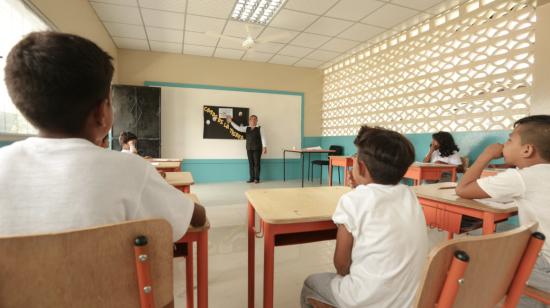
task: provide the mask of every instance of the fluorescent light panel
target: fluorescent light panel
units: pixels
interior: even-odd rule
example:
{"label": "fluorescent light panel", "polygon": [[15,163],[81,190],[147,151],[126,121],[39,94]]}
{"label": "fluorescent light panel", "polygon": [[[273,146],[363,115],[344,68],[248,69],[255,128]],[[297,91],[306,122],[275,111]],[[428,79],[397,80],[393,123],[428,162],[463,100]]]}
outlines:
{"label": "fluorescent light panel", "polygon": [[283,4],[284,0],[237,0],[231,16],[235,20],[243,22],[247,22],[261,24],[267,24]]}

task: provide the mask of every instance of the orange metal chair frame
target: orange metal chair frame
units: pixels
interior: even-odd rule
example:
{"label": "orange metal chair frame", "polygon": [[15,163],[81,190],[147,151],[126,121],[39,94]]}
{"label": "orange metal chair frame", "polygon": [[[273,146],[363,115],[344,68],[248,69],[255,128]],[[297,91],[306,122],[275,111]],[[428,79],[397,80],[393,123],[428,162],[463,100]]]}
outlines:
{"label": "orange metal chair frame", "polygon": [[154,308],[154,302],[149,258],[147,252],[147,238],[144,236],[138,236],[134,242],[134,249],[135,261],[138,283],[138,287],[140,298],[140,308]]}

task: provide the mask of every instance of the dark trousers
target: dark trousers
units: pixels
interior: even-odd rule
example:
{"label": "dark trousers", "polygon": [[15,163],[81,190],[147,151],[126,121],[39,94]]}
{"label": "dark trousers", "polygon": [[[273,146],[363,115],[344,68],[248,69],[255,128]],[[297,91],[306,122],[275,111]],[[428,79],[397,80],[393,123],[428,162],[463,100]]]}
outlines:
{"label": "dark trousers", "polygon": [[260,150],[247,150],[247,153],[249,164],[250,180],[259,180],[260,178],[260,161],[262,152],[261,148]]}

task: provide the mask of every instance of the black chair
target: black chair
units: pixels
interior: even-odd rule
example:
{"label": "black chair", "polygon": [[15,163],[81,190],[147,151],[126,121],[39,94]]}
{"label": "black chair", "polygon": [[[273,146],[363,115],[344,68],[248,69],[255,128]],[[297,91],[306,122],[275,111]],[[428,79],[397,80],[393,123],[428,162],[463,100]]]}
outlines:
{"label": "black chair", "polygon": [[[312,161],[310,166],[311,174],[311,178],[313,181],[313,166],[315,165],[319,165],[320,167],[320,183],[322,186],[322,166],[326,165],[327,166],[329,165],[329,161],[328,159],[326,160],[316,160]],[[329,150],[333,150],[336,152],[332,152],[327,155],[329,156],[339,156],[343,155],[344,150],[343,146],[333,145],[329,146]],[[341,185],[340,172],[340,167],[338,167],[338,174],[339,182]]]}

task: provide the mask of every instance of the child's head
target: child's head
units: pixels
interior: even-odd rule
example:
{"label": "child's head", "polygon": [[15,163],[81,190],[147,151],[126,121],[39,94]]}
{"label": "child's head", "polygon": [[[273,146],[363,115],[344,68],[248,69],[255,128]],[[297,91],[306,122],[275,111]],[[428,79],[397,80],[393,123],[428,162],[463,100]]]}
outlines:
{"label": "child's head", "polygon": [[439,151],[442,157],[447,157],[451,155],[455,152],[460,151],[454,140],[452,136],[449,132],[441,131],[432,135],[432,143]]}
{"label": "child's head", "polygon": [[520,167],[530,166],[539,163],[550,163],[550,115],[535,115],[523,118],[515,122],[513,130],[508,139],[505,143],[503,149],[503,155],[506,163]]}
{"label": "child's head", "polygon": [[124,132],[124,131],[120,133],[119,137],[119,141],[120,145],[124,148],[129,148],[129,143],[132,141],[137,142],[137,136],[131,132]]}
{"label": "child's head", "polygon": [[249,126],[254,127],[257,125],[258,117],[255,115],[250,115],[249,118]]}
{"label": "child's head", "polygon": [[362,184],[375,183],[389,185],[393,185],[398,184],[409,167],[414,161],[415,154],[413,145],[402,135],[396,132],[382,128],[362,126],[354,142],[357,148],[357,159],[355,159],[352,174],[354,179],[357,184]]}
{"label": "child's head", "polygon": [[5,80],[9,94],[14,104],[28,121],[38,129],[42,136],[81,137],[98,144],[112,126],[112,113],[110,99],[110,87],[114,69],[109,55],[92,42],[76,35],[54,32],[35,32],[28,35],[13,47],[8,55],[5,70]]}

